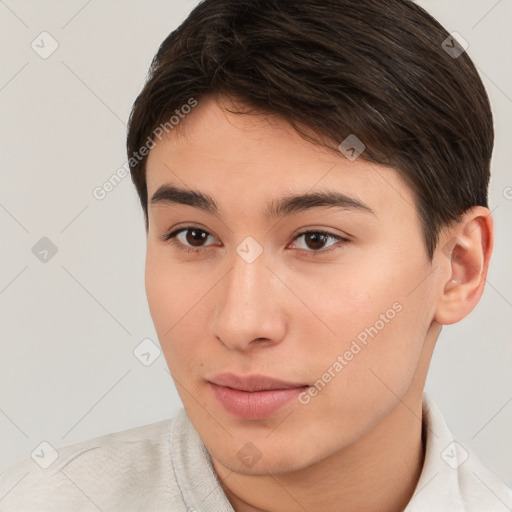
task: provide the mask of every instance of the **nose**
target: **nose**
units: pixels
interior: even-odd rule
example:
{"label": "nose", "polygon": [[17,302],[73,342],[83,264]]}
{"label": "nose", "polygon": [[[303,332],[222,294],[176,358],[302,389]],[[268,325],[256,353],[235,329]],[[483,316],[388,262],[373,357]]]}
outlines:
{"label": "nose", "polygon": [[243,351],[256,347],[271,346],[279,343],[285,338],[287,326],[285,303],[290,298],[285,296],[286,288],[269,267],[263,252],[252,264],[247,262],[236,253],[233,258],[233,266],[218,287],[213,327],[216,338],[229,349]]}

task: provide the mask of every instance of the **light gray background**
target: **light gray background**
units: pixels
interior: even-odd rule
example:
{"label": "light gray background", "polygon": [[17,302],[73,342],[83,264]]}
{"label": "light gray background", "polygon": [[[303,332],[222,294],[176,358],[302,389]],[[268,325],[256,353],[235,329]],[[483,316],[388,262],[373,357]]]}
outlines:
{"label": "light gray background", "polygon": [[[146,368],[132,353],[144,338],[157,339],[147,306],[144,287],[145,238],[142,211],[129,176],[100,202],[91,193],[125,163],[125,126],[132,103],[143,84],[150,61],[162,40],[183,20],[197,2],[192,0],[140,1],[26,1],[0,0],[1,46],[0,104],[1,176],[0,201],[0,313],[1,317],[0,394],[0,470],[28,456],[43,439],[57,447],[170,417],[182,406],[162,356]],[[512,346],[511,342],[512,293],[512,231],[510,227],[512,203],[511,150],[512,76],[511,0],[426,0],[419,2],[440,20],[449,31],[458,31],[469,43],[469,52],[479,68],[493,104],[497,134],[490,198],[496,225],[496,247],[485,293],[476,310],[460,324],[444,328],[431,367],[427,389],[437,402],[453,432],[463,444],[472,447],[487,466],[512,486]],[[48,59],[42,59],[30,46],[42,31],[48,31],[60,46]],[[48,237],[58,248],[57,254],[44,264],[30,250],[43,237]]]}

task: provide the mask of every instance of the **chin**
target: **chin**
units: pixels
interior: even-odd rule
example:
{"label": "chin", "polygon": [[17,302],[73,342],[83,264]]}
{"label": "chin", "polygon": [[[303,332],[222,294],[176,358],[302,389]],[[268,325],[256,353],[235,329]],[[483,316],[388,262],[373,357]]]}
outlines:
{"label": "chin", "polygon": [[311,464],[304,460],[299,460],[295,457],[279,457],[274,454],[270,459],[263,457],[251,467],[248,466],[240,461],[237,457],[233,458],[230,458],[224,466],[228,467],[230,470],[239,474],[250,476],[263,476],[284,474],[297,471],[307,467]]}
{"label": "chin", "polygon": [[236,473],[251,476],[265,476],[269,474],[278,475],[301,470],[321,460],[318,453],[309,452],[303,448],[297,449],[291,445],[283,445],[277,438],[275,443],[266,443],[255,441],[254,444],[249,441],[243,443],[233,443],[233,451],[226,452],[226,445],[207,447],[213,458],[217,460],[226,468]]}

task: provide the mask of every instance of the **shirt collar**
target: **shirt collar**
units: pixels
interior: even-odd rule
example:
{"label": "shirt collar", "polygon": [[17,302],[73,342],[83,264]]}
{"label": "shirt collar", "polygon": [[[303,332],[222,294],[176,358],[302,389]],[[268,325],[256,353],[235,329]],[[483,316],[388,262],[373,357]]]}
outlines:
{"label": "shirt collar", "polygon": [[458,468],[467,460],[467,451],[453,437],[438,407],[428,395],[424,392],[422,408],[422,429],[423,435],[426,440],[424,462],[421,474],[412,497],[404,512],[419,512],[425,510],[431,510],[432,505],[443,503],[443,510],[449,504],[451,512],[465,512],[465,508],[462,503],[458,480]]}

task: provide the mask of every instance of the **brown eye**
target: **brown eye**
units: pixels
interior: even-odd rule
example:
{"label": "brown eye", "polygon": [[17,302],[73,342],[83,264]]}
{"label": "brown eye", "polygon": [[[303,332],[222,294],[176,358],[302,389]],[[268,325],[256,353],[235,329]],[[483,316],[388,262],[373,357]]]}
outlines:
{"label": "brown eye", "polygon": [[202,243],[206,241],[208,237],[208,233],[202,230],[196,229],[189,229],[182,231],[186,233],[185,238],[186,243],[194,247],[202,247]]}
{"label": "brown eye", "polygon": [[[341,236],[322,231],[315,231],[311,230],[298,234],[295,240],[303,239],[302,247],[297,247],[309,255],[320,255],[331,251],[329,247],[336,245],[336,242],[348,242],[349,240]],[[334,240],[334,242],[326,246],[329,239]]]}
{"label": "brown eye", "polygon": [[207,245],[203,244],[213,235],[203,230],[195,227],[183,227],[164,235],[161,238],[164,242],[171,241],[172,244],[179,249],[188,252],[197,252],[204,249],[205,250],[209,248],[211,244]]}
{"label": "brown eye", "polygon": [[305,242],[308,247],[313,250],[321,250],[324,246],[328,238],[325,234],[311,232],[305,234],[304,237]]}

